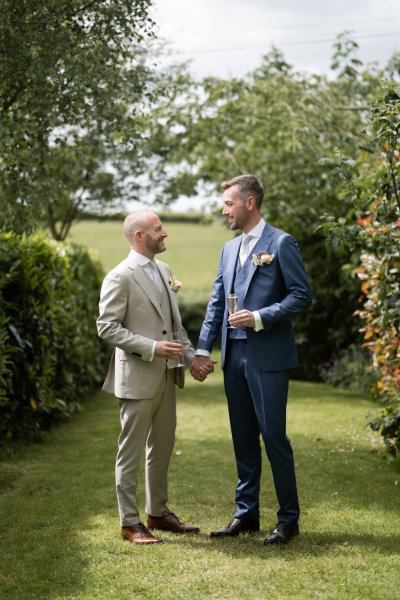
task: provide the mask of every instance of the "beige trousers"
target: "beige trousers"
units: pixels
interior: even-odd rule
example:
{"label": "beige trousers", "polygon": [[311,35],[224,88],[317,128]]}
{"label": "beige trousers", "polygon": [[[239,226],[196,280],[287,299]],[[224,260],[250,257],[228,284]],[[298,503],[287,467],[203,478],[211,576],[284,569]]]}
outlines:
{"label": "beige trousers", "polygon": [[118,450],[116,462],[116,487],[121,526],[129,526],[140,522],[136,498],[137,482],[141,458],[144,448],[146,448],[145,477],[146,500],[145,511],[152,516],[162,516],[170,512],[167,506],[168,494],[167,474],[175,439],[176,419],[176,407],[175,378],[173,370],[167,370],[154,396],[147,399],[119,399],[120,407],[121,432],[118,442]]}

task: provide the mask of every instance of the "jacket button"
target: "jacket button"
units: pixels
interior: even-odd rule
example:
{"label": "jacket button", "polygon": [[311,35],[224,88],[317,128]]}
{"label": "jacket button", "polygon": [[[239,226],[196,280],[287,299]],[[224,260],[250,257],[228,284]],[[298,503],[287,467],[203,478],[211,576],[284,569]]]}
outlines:
{"label": "jacket button", "polygon": [[163,335],[166,335],[167,333],[166,329],[165,331],[164,329],[162,332]]}

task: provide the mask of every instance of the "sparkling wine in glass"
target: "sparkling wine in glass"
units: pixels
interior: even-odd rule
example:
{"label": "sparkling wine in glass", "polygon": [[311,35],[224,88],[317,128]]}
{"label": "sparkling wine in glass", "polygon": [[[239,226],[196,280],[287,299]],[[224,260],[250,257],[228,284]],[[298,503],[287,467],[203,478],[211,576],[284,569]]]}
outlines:
{"label": "sparkling wine in glass", "polygon": [[[238,297],[236,294],[228,294],[227,299],[227,306],[229,315],[233,314],[237,311],[237,307]],[[230,325],[229,326],[228,324],[228,328],[233,329],[237,327]]]}
{"label": "sparkling wine in glass", "polygon": [[[182,345],[183,345],[182,339],[182,335],[181,331],[173,331],[173,341],[174,341]],[[177,359],[177,363],[176,367],[184,367],[185,365],[184,366],[182,355],[179,355],[179,358]]]}

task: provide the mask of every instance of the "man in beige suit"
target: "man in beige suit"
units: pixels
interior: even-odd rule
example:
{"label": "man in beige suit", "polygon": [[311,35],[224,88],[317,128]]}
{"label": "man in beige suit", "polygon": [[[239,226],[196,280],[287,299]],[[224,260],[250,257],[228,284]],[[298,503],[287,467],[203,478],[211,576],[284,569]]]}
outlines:
{"label": "man in beige suit", "polygon": [[[140,211],[127,216],[124,223],[124,231],[131,248],[130,255],[106,276],[102,286],[97,324],[99,336],[115,347],[103,389],[119,398],[121,427],[116,464],[116,485],[122,537],[136,544],[148,544],[162,542],[148,530],[159,529],[181,533],[198,532],[200,528],[182,522],[167,506],[167,473],[175,439],[176,413],[175,384],[182,388],[184,384],[184,367],[177,366],[182,358],[186,367],[190,367],[194,356],[194,350],[182,325],[171,272],[167,264],[153,259],[155,255],[165,250],[164,240],[167,235],[158,216],[151,211]],[[146,447],[146,497],[147,527],[140,521],[136,498],[137,481],[141,455]],[[214,369],[211,361],[202,374],[196,373],[196,378],[202,380]],[[173,340],[172,331],[181,333],[181,344]]]}

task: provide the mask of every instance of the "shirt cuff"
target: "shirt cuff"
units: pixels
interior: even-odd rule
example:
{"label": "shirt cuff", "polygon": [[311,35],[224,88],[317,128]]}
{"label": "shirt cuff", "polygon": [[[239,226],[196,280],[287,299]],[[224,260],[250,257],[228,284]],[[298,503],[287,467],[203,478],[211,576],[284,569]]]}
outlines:
{"label": "shirt cuff", "polygon": [[153,345],[149,359],[150,362],[153,361],[156,347],[157,342],[155,341],[153,341]]}
{"label": "shirt cuff", "polygon": [[210,357],[212,353],[206,350],[201,349],[197,349],[195,353],[195,357],[196,355]]}
{"label": "shirt cuff", "polygon": [[264,326],[262,320],[258,311],[253,311],[255,322],[254,330],[257,332],[264,329]]}

